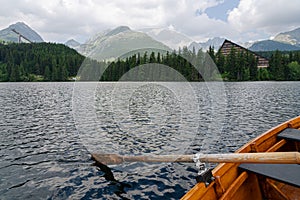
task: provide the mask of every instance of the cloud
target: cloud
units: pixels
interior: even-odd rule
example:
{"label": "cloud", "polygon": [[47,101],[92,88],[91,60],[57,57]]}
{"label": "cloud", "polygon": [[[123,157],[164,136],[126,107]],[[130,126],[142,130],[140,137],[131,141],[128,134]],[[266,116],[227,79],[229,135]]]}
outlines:
{"label": "cloud", "polygon": [[229,14],[228,18],[228,22],[236,29],[241,32],[248,32],[254,30],[263,32],[267,34],[275,34],[283,30],[288,30],[296,27],[300,25],[300,14],[299,10],[300,6],[300,0],[288,0],[290,1],[282,0],[240,0],[238,7],[233,9]]}
{"label": "cloud", "polygon": [[205,13],[208,8],[216,7],[224,2],[224,0],[203,0],[199,1],[191,0],[180,0],[176,1],[172,0],[134,0],[130,1],[118,0],[53,0],[49,1],[45,0],[12,0],[8,1],[0,0],[0,28],[4,28],[13,23],[22,20],[43,36],[46,41],[55,41],[62,42],[73,37],[82,41],[89,38],[94,34],[100,31],[122,25],[126,25],[134,29],[165,27],[172,26],[176,30],[185,34],[197,40],[201,40],[217,36],[222,36],[237,41],[267,37],[279,31],[290,29],[300,25],[299,19],[300,15],[299,9],[300,5],[300,0],[289,0],[288,3],[284,0],[240,0],[238,7],[230,11],[228,17],[228,22],[220,20],[216,17],[210,17]]}
{"label": "cloud", "polygon": [[172,22],[174,27],[180,31],[196,39],[197,40],[205,40],[205,39],[219,36],[224,37],[230,37],[230,38],[234,37],[235,33],[235,31],[225,22],[221,20],[213,19],[209,18],[204,12],[203,14],[195,16],[184,17],[184,16],[179,17],[173,21]]}
{"label": "cloud", "polygon": [[47,40],[59,40],[59,37],[67,37],[84,35],[87,37],[101,30],[115,27],[121,25],[127,25],[134,29],[150,27],[166,27],[170,25],[174,25],[175,29],[186,30],[185,33],[189,34],[190,30],[194,34],[206,32],[211,21],[212,25],[220,23],[209,19],[205,14],[198,16],[197,11],[203,12],[208,8],[223,2],[219,0],[203,0],[199,1],[185,0],[174,1],[172,0],[150,0],[146,1],[142,0],[129,1],[117,0],[103,1],[105,0],[60,0],[44,1],[28,0],[24,1],[18,0],[12,0],[1,4],[0,11],[1,15],[0,20],[1,24],[6,26],[17,21],[23,21],[39,32]]}

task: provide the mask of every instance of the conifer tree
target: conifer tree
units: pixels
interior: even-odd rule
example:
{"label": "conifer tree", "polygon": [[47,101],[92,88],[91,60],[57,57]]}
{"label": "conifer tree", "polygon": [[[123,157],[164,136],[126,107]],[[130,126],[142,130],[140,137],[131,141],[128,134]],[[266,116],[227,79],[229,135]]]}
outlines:
{"label": "conifer tree", "polygon": [[44,75],[44,80],[46,81],[50,81],[51,79],[51,72],[48,65],[47,67],[46,65]]}

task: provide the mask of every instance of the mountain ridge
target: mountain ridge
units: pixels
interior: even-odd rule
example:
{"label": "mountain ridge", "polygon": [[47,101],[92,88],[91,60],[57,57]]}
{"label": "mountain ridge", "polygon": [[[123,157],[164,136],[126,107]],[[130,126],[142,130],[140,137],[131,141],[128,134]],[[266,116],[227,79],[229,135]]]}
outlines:
{"label": "mountain ridge", "polygon": [[293,30],[281,33],[279,33],[279,34],[275,36],[273,40],[276,41],[285,43],[293,45],[298,46],[300,47],[300,26],[299,28],[293,29]]}
{"label": "mountain ridge", "polygon": [[261,41],[258,41],[252,44],[249,48],[250,50],[255,51],[274,51],[278,50],[283,51],[295,51],[300,50],[300,46],[293,45],[286,43],[276,41],[272,40],[265,40]]}
{"label": "mountain ridge", "polygon": [[105,60],[112,60],[130,52],[135,51],[141,49],[154,49],[168,51],[172,50],[167,46],[162,43],[155,40],[146,34],[141,32],[131,30],[129,27],[123,26],[119,26],[114,29],[107,31],[102,32],[97,34],[89,39],[85,44],[81,45],[78,51],[84,55],[100,61]]}
{"label": "mountain ridge", "polygon": [[26,24],[23,22],[17,22],[17,23],[9,25],[7,28],[0,30],[0,40],[2,40],[8,42],[18,42],[19,38],[17,34],[12,31],[13,29],[15,30],[27,38],[32,42],[44,42],[44,41],[40,35],[30,27]]}
{"label": "mountain ridge", "polygon": [[222,44],[225,40],[225,38],[219,37],[215,37],[211,39],[209,39],[205,42],[192,42],[188,47],[188,49],[193,50],[194,48],[196,52],[200,50],[200,49],[204,50],[208,50],[210,46],[214,47],[215,50],[218,50],[221,46]]}

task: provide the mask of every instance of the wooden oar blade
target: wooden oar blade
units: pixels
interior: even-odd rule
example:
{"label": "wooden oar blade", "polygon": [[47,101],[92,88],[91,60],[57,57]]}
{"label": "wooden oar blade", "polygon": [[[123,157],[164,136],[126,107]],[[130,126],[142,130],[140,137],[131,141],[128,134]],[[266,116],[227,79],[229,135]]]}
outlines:
{"label": "wooden oar blade", "polygon": [[120,164],[124,162],[122,157],[117,154],[92,154],[91,156],[94,161],[95,159],[95,161],[105,165],[113,165]]}

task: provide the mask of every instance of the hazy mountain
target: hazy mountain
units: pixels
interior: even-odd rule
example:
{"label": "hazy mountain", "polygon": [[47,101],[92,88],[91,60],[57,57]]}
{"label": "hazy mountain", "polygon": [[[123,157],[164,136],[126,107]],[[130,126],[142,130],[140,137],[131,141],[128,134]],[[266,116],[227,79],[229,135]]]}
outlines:
{"label": "hazy mountain", "polygon": [[194,41],[191,43],[190,44],[188,47],[189,50],[193,50],[193,48],[194,48],[196,52],[200,49],[204,49],[203,48],[200,42],[199,43]]}
{"label": "hazy mountain", "polygon": [[257,41],[248,41],[250,42],[245,42],[241,44],[239,44],[245,48],[249,48]]}
{"label": "hazy mountain", "polygon": [[296,28],[298,29],[295,29],[291,31],[286,32],[278,34],[279,35],[275,36],[273,40],[276,41],[289,44],[297,46],[300,46],[300,28]]}
{"label": "hazy mountain", "polygon": [[99,33],[90,39],[84,44],[79,47],[78,51],[82,54],[98,60],[108,60],[117,58],[129,52],[135,51],[139,49],[155,49],[171,51],[171,49],[167,46],[162,43],[155,40],[146,34],[144,33],[131,30],[128,26],[121,26],[111,30],[107,30]]}
{"label": "hazy mountain", "polygon": [[173,49],[178,50],[179,47],[188,46],[193,40],[183,34],[173,30],[165,28],[148,28],[139,30],[147,34],[154,39],[164,44]]}
{"label": "hazy mountain", "polygon": [[78,49],[79,48],[81,44],[75,40],[73,39],[68,40],[66,43],[65,41],[65,45],[69,47],[74,49]]}
{"label": "hazy mountain", "polygon": [[204,50],[208,50],[210,45],[211,46],[214,47],[215,50],[217,51],[223,43],[225,39],[225,38],[216,37],[211,39],[210,39],[205,42],[201,42],[197,43],[198,42],[192,42],[188,47],[188,49],[193,50],[191,49],[195,48],[196,52],[200,49]]}
{"label": "hazy mountain", "polygon": [[284,51],[289,51],[300,50],[300,47],[298,47],[294,45],[289,44],[276,41],[270,40],[262,40],[264,41],[259,41],[254,43],[249,49],[253,51],[273,51],[277,50]]}
{"label": "hazy mountain", "polygon": [[[27,25],[25,23],[21,22],[17,22],[16,24],[13,24],[6,28],[0,31],[0,40],[12,42],[18,42],[18,34],[15,33],[11,30],[14,29],[21,34],[27,38],[32,42],[44,42],[41,36]],[[22,41],[27,41],[23,39],[22,39]]]}

